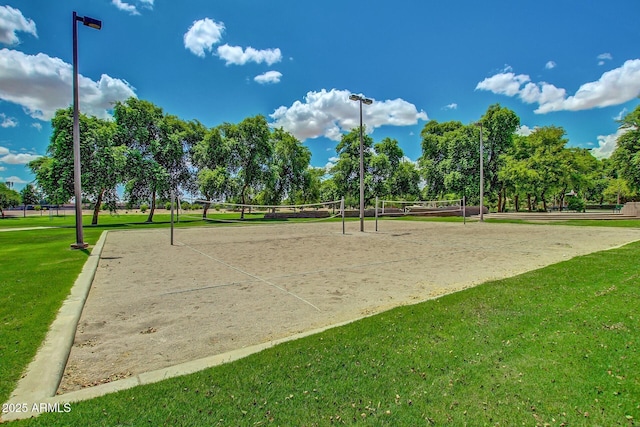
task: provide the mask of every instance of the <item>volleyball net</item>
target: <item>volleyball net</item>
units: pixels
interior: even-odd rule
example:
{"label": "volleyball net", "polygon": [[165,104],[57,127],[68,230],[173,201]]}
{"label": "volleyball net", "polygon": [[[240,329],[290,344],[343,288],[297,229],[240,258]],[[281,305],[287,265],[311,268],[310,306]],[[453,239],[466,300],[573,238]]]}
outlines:
{"label": "volleyball net", "polygon": [[464,216],[465,206],[464,199],[455,199],[451,200],[410,201],[390,200],[378,200],[376,208],[377,214],[383,216]]}
{"label": "volleyball net", "polygon": [[327,220],[341,216],[344,210],[343,200],[338,200],[304,204],[273,205],[245,204],[214,200],[194,199],[191,204],[202,207],[197,210],[182,214],[192,218],[197,215],[204,221],[248,223],[252,220],[295,220],[309,222]]}

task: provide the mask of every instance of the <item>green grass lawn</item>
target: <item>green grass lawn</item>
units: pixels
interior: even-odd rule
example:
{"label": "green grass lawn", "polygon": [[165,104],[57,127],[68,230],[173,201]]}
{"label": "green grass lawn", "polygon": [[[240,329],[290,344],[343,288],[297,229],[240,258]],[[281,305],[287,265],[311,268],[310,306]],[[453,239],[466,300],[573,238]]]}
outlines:
{"label": "green grass lawn", "polygon": [[[227,365],[71,405],[71,413],[54,413],[14,423],[18,425],[68,426],[102,425],[107,426],[168,425],[172,426],[235,425],[332,425],[347,424],[404,426],[425,425],[473,425],[630,426],[640,424],[640,284],[640,242],[617,249],[584,256],[515,277],[492,282],[417,305],[402,307],[306,338],[278,346]],[[68,248],[74,236],[68,228],[42,231],[0,233],[0,257],[3,273],[0,288],[0,355],[2,362],[0,400],[5,400],[35,351],[87,255]],[[87,228],[86,241],[95,242],[102,228]]]}

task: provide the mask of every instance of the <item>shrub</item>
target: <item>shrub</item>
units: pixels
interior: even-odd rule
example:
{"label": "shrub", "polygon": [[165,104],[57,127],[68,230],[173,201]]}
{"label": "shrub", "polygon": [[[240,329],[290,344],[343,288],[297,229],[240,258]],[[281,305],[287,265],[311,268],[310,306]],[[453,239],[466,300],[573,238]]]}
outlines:
{"label": "shrub", "polygon": [[570,197],[567,203],[567,209],[579,212],[584,212],[585,208],[585,203],[583,199],[579,197]]}
{"label": "shrub", "polygon": [[140,207],[141,212],[144,213],[148,210],[149,206],[146,204],[141,204]]}

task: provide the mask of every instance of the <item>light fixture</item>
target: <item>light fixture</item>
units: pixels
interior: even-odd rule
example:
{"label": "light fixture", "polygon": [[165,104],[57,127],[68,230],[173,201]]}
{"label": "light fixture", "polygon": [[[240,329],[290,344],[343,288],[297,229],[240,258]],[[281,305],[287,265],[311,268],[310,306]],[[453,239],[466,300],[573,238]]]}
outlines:
{"label": "light fixture", "polygon": [[359,95],[351,94],[349,97],[350,100],[359,102],[360,112],[360,146],[359,151],[360,173],[359,179],[360,195],[360,210],[359,214],[360,218],[360,231],[364,233],[364,169],[363,146],[363,123],[362,104],[371,105],[374,100]]}
{"label": "light fixture", "polygon": [[73,143],[74,165],[74,183],[76,235],[76,242],[70,246],[74,249],[84,249],[89,245],[84,243],[82,223],[82,202],[81,179],[80,144],[78,93],[78,60],[77,37],[77,22],[80,21],[86,26],[100,30],[102,26],[102,21],[93,18],[77,16],[75,10],[72,15],[73,35]]}

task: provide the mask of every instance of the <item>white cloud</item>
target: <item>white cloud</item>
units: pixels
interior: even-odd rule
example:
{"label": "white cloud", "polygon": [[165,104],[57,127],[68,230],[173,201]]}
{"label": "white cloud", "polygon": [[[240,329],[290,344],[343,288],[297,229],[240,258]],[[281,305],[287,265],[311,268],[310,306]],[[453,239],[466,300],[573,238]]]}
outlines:
{"label": "white cloud", "polygon": [[530,76],[521,74],[517,75],[511,71],[499,73],[489,78],[486,78],[481,82],[477,84],[476,89],[487,90],[495,93],[509,96],[513,96],[519,93],[521,85],[530,81]]}
{"label": "white cloud", "polygon": [[19,177],[15,176],[10,176],[8,177],[0,177],[0,182],[10,182],[16,184],[26,184],[30,182],[28,181],[26,181]]}
{"label": "white cloud", "polygon": [[598,61],[598,65],[603,66],[607,60],[612,60],[613,58],[611,54],[609,53],[603,53],[597,56]]}
{"label": "white cloud", "polygon": [[518,95],[525,103],[535,103],[539,105],[534,113],[543,114],[555,111],[576,111],[618,105],[631,100],[640,94],[640,59],[626,61],[621,67],[603,73],[599,80],[583,84],[574,95],[567,97],[566,90],[545,82],[533,83],[527,75],[516,75],[511,72],[503,72],[485,79],[476,85],[476,90],[487,90],[497,94],[512,96]]}
{"label": "white cloud", "polygon": [[456,103],[452,103],[450,104],[449,104],[444,107],[443,106],[443,110],[456,110],[458,108],[458,104]]}
{"label": "white cloud", "polygon": [[[21,52],[4,48],[0,52],[0,99],[14,103],[22,106],[27,114],[36,119],[47,121],[51,119],[57,109],[66,108],[72,103],[72,66],[59,59],[40,53],[36,55],[27,55]],[[83,76],[79,76],[80,109],[83,113],[103,118],[111,117],[108,111],[112,109],[114,102],[124,100],[135,95],[134,89],[128,82],[103,74],[98,82]]]}
{"label": "white cloud", "polygon": [[556,67],[558,65],[553,61],[549,61],[545,64],[545,68],[549,70],[550,70]]}
{"label": "white cloud", "polygon": [[10,153],[0,157],[0,163],[10,164],[15,165],[23,165],[42,156],[38,155],[25,153],[13,154],[15,153]]}
{"label": "white cloud", "polygon": [[270,65],[281,61],[282,55],[279,48],[272,49],[258,50],[251,47],[244,49],[239,46],[230,46],[226,44],[217,48],[217,52],[221,59],[225,60],[227,65],[243,65],[249,62],[261,63],[263,62]]}
{"label": "white cloud", "polygon": [[324,169],[326,173],[330,173],[331,169],[336,165],[339,160],[339,157],[333,156],[329,158],[327,163],[325,164]]}
{"label": "white cloud", "polygon": [[2,172],[6,171],[6,168],[2,166],[0,166],[0,172]]}
{"label": "white cloud", "polygon": [[[128,13],[132,15],[141,15],[138,9],[135,4],[121,0],[112,0],[111,2],[114,6],[120,10]],[[153,9],[154,4],[154,0],[134,0],[142,7],[148,9]]]}
{"label": "white cloud", "polygon": [[0,146],[0,163],[16,165],[25,164],[42,156],[39,155],[26,153],[21,153],[17,154],[11,152],[8,148]]}
{"label": "white cloud", "polygon": [[521,125],[516,129],[515,134],[523,136],[527,136],[532,134],[534,132],[535,128],[533,129],[525,125]]}
{"label": "white cloud", "polygon": [[219,43],[225,30],[225,26],[223,22],[216,22],[208,17],[194,22],[187,32],[183,37],[185,47],[193,53],[201,57],[205,57],[205,50],[211,52],[213,48],[213,45]]}
{"label": "white cloud", "polygon": [[43,130],[42,129],[42,127],[41,123],[37,122],[35,122],[30,125],[35,128],[39,131]]}
{"label": "white cloud", "polygon": [[25,32],[37,37],[36,23],[33,20],[25,18],[20,10],[12,8],[11,6],[0,6],[0,42],[9,45],[14,45],[19,43],[20,41],[16,33],[18,31]]}
{"label": "white cloud", "polygon": [[140,14],[135,5],[130,4],[125,2],[121,0],[112,0],[112,4],[117,8],[122,11],[130,13],[132,15],[140,15]]}
{"label": "white cloud", "polygon": [[[296,101],[289,107],[282,106],[275,110],[270,116],[274,121],[273,126],[282,127],[301,140],[323,136],[333,140],[340,140],[344,131],[348,131],[359,125],[359,106],[357,102],[349,100],[350,91],[333,89],[329,91],[323,89],[318,92],[311,91],[306,94],[304,102]],[[428,120],[427,114],[423,111],[418,112],[415,105],[401,99],[374,101],[372,105],[363,105],[363,121],[369,132],[376,128],[386,125],[393,126],[401,126],[414,125],[420,120]]]}
{"label": "white cloud", "polygon": [[617,142],[618,138],[631,129],[629,128],[620,128],[615,134],[607,135],[600,135],[597,137],[598,141],[598,147],[591,150],[592,154],[599,159],[605,158],[609,158],[613,153],[617,147]]}
{"label": "white cloud", "polygon": [[5,128],[15,127],[19,124],[18,123],[16,119],[12,117],[7,117],[4,113],[0,113],[0,127]]}
{"label": "white cloud", "polygon": [[282,76],[281,72],[275,71],[268,71],[264,73],[255,77],[254,79],[257,83],[264,84],[272,84],[279,83]]}
{"label": "white cloud", "polygon": [[619,112],[617,116],[614,117],[615,122],[616,121],[620,121],[623,120],[623,119],[626,115],[628,111],[626,107]]}

